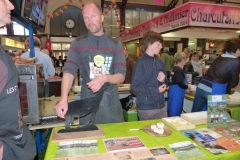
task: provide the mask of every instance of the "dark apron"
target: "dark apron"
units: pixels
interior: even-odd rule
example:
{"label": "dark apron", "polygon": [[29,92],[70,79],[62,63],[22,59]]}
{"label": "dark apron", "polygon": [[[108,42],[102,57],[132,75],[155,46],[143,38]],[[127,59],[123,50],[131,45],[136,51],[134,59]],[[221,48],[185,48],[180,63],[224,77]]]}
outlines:
{"label": "dark apron", "polygon": [[3,160],[33,160],[36,154],[36,145],[32,135],[25,123],[22,120],[22,116],[20,106],[19,91],[17,86],[18,80],[18,75],[17,70],[11,58],[6,54],[4,50],[0,47],[0,59],[3,61],[7,68],[8,75],[6,84],[0,84],[4,86],[4,87],[0,95],[0,140],[3,144]]}
{"label": "dark apron", "polygon": [[[96,77],[92,75],[94,72],[97,75],[103,74],[108,72],[108,73],[112,74],[114,73],[113,68],[113,59],[114,59],[113,55],[114,55],[112,51],[105,51],[93,50],[87,49],[86,44],[85,45],[85,50],[81,53],[84,63],[84,67],[80,68],[80,72],[82,73],[83,82],[82,80],[81,98],[91,97],[96,95],[88,88],[86,84],[90,81]],[[117,85],[112,85],[109,86],[109,87],[104,93],[101,103],[101,105],[99,109],[96,114],[94,123],[97,124],[109,123],[122,122],[124,121],[122,108],[121,104],[119,100],[119,95]],[[96,61],[96,59],[94,63],[94,59],[96,55],[103,57],[104,57],[104,67],[99,67],[95,65]],[[84,124],[88,123],[90,118],[90,114],[80,119],[80,124]],[[91,75],[92,77],[89,76]]]}
{"label": "dark apron", "polygon": [[[227,88],[227,83],[225,84],[221,84],[211,81],[207,80],[208,82],[212,84],[212,91],[211,95],[226,94],[227,89],[226,86]],[[207,111],[207,104],[205,104],[202,109],[202,111]]]}
{"label": "dark apron", "polygon": [[[181,115],[183,109],[183,105],[185,93],[186,92],[185,89],[180,88],[177,84],[175,85],[170,85],[168,94],[167,109],[168,116],[172,117],[175,116],[180,116],[180,113]],[[186,75],[184,72],[184,82],[182,83],[186,83]]]}

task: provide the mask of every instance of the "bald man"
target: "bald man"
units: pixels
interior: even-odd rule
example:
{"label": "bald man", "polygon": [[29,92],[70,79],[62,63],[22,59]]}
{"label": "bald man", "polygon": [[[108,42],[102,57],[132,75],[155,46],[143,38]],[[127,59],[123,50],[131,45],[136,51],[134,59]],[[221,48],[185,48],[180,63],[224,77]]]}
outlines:
{"label": "bald man", "polygon": [[[19,96],[18,83],[18,73],[15,65],[9,55],[5,53],[1,45],[0,50],[0,69],[1,67],[0,76],[0,160],[34,160],[36,153],[36,145],[32,135],[24,121],[22,120],[21,105]],[[11,22],[11,12],[14,8],[13,4],[8,0],[0,0],[0,27]]]}
{"label": "bald man", "polygon": [[[105,92],[102,99],[100,107],[96,114],[95,119],[95,123],[99,124],[102,123],[111,123],[122,122],[124,121],[121,104],[119,100],[119,96],[117,84],[124,82],[126,71],[126,61],[124,55],[124,51],[121,42],[118,41],[109,36],[104,32],[102,24],[104,20],[101,7],[95,2],[88,1],[84,6],[82,12],[85,25],[88,30],[88,34],[76,38],[72,43],[70,48],[68,52],[68,59],[65,64],[63,73],[63,77],[61,94],[61,98],[59,102],[55,107],[55,111],[59,117],[64,118],[66,113],[68,109],[67,101],[68,93],[72,85],[73,80],[76,73],[79,68],[83,78],[82,85],[81,94],[81,98],[85,98],[94,96],[97,91],[101,88],[104,83],[108,82],[111,84]],[[84,124],[88,123],[90,119],[90,115],[81,118],[80,123]]]}

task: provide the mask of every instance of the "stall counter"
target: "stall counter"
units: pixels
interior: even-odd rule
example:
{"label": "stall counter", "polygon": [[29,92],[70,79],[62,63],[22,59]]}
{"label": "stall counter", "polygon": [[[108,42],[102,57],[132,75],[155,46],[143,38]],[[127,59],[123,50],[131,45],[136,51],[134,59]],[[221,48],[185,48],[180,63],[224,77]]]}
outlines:
{"label": "stall counter", "polygon": [[[185,136],[180,132],[173,129],[169,126],[165,125],[172,130],[172,134],[170,136],[162,137],[156,137],[149,135],[142,130],[134,131],[129,131],[129,129],[134,128],[143,128],[148,125],[153,124],[155,124],[163,121],[160,119],[158,120],[139,121],[133,122],[114,123],[110,124],[100,124],[101,127],[105,135],[105,138],[128,137],[126,136],[138,136],[146,146],[148,148],[160,146],[164,146],[173,154],[174,154],[172,150],[170,149],[168,145],[176,142],[187,141],[193,141]],[[200,146],[197,144],[201,150],[205,153],[209,160],[235,160],[240,159],[240,151],[237,151],[219,155],[214,155],[212,154],[204,148]],[[44,160],[50,160],[53,158],[58,158],[55,155],[58,148],[59,143],[53,143],[52,140],[52,135],[54,130],[64,129],[62,128],[64,127],[57,127],[52,130],[52,131],[48,144]],[[97,138],[98,144],[98,153],[106,153],[106,151],[103,143],[102,138]],[[200,125],[195,128],[206,128],[206,125]]]}
{"label": "stall counter", "polygon": [[[192,92],[188,93],[186,93],[184,99],[184,105],[183,110],[188,113],[190,113],[192,108],[194,98],[195,94]],[[235,120],[240,121],[240,104],[238,105],[229,105],[228,103],[227,107],[227,111],[231,114],[231,118]]]}

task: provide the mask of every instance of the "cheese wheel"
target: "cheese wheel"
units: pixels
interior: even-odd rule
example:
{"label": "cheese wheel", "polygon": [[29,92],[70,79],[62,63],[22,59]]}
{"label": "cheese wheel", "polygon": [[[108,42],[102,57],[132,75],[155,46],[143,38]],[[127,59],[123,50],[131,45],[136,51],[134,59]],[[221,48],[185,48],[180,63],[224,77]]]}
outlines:
{"label": "cheese wheel", "polygon": [[157,128],[153,130],[155,131],[154,132],[158,134],[163,134],[164,132],[164,130],[162,129]]}
{"label": "cheese wheel", "polygon": [[155,125],[151,125],[151,129],[153,130],[157,128],[157,126]]}
{"label": "cheese wheel", "polygon": [[159,122],[158,121],[157,126],[159,129],[164,128],[164,123]]}

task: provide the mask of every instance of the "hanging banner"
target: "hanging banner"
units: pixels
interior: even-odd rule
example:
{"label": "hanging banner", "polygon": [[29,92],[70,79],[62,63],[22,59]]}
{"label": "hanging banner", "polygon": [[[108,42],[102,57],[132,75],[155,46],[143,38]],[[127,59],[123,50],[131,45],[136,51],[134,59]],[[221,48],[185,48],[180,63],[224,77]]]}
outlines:
{"label": "hanging banner", "polygon": [[190,18],[189,16],[190,24],[188,25],[193,26],[212,27],[230,28],[234,28],[239,29],[240,27],[240,7],[230,6],[219,5],[213,4],[207,4],[209,5],[199,3],[197,4],[193,4],[195,3],[191,4],[190,5]]}
{"label": "hanging banner", "polygon": [[232,6],[228,6],[217,4],[201,3],[193,2],[189,2],[162,14],[150,20],[136,26],[132,28],[132,30],[127,33],[126,31],[121,32],[118,38],[120,41],[125,42],[141,38],[146,32],[150,31],[154,31],[158,33],[166,33],[170,31],[188,26],[210,27],[229,28],[236,28],[236,29],[240,28],[240,7]]}
{"label": "hanging banner", "polygon": [[156,32],[161,33],[169,31],[183,27],[188,26],[188,22],[189,6],[190,8],[189,4],[185,4],[181,6],[169,11],[164,13],[160,15],[133,28],[129,33],[126,33],[126,31],[120,33],[120,37],[119,39],[124,42],[140,38],[147,32],[151,30]]}

